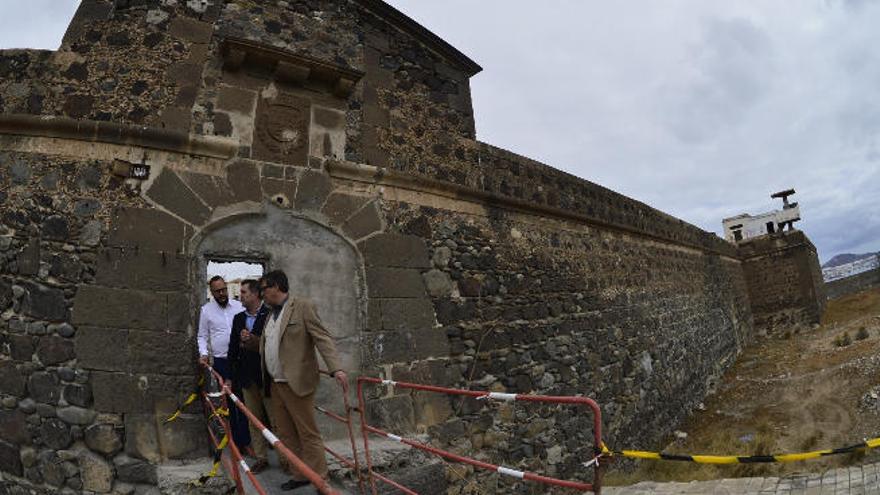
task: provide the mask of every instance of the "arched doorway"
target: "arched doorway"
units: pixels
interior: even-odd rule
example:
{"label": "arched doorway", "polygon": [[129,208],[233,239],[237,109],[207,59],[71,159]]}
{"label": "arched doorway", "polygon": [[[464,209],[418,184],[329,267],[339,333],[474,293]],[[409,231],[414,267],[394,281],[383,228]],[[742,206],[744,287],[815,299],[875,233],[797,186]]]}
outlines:
{"label": "arched doorway", "polygon": [[[360,363],[359,337],[364,321],[362,264],[358,253],[351,243],[325,225],[269,205],[265,212],[238,216],[206,229],[199,237],[193,250],[196,278],[202,285],[197,286],[194,300],[200,306],[205,300],[204,284],[207,279],[206,267],[210,260],[237,260],[261,263],[268,270],[280,269],[285,271],[290,281],[290,293],[297,297],[305,297],[313,301],[325,326],[334,334],[343,364],[350,375],[356,376]],[[343,411],[341,391],[335,383],[326,377],[317,391],[316,403],[335,411]],[[340,424],[319,415],[319,423],[326,438],[336,438],[347,434]]]}

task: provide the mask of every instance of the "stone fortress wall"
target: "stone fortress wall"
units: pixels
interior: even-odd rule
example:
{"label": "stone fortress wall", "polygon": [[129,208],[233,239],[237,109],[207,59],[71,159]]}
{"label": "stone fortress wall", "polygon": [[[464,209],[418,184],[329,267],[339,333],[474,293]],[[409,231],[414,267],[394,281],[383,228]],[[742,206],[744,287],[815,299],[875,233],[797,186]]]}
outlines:
{"label": "stone fortress wall", "polygon": [[873,288],[880,287],[880,268],[871,270],[847,277],[824,283],[824,286],[828,299],[834,299]]}
{"label": "stone fortress wall", "polygon": [[[294,290],[315,300],[322,315],[340,334],[344,357],[353,371],[392,379],[527,393],[589,395],[602,405],[608,444],[653,448],[702,400],[713,381],[754,337],[754,282],[736,247],[704,231],[608,189],[476,140],[468,81],[480,66],[389,6],[378,0],[224,1],[83,0],[59,51],[9,50],[0,52],[0,198],[2,209],[0,297],[0,464],[5,482],[53,492],[60,488],[98,492],[156,484],[157,467],[169,460],[206,456],[207,441],[198,407],[167,426],[160,421],[195,387],[195,323],[209,259],[251,259],[294,272]],[[572,476],[591,452],[588,417],[540,408],[530,411],[395,390],[377,390],[370,394],[371,419],[393,431],[426,433],[438,445],[561,476]],[[319,400],[333,403],[336,391],[326,385]],[[142,166],[150,167],[147,176],[132,176]]]}

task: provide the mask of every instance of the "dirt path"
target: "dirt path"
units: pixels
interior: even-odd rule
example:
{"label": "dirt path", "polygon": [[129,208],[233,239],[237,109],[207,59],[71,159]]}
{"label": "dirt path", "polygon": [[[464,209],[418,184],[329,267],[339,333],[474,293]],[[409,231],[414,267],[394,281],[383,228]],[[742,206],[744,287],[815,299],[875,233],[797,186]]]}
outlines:
{"label": "dirt path", "polygon": [[[674,453],[734,455],[789,453],[847,446],[867,438],[880,437],[880,288],[829,302],[823,324],[815,329],[785,332],[779,337],[760,340],[747,349],[720,381],[715,393],[706,398],[703,410],[697,411],[678,429],[688,435],[685,439],[670,440],[664,451]],[[609,484],[630,484],[642,481],[685,481],[754,476],[776,476],[799,472],[818,472],[833,468],[880,461],[880,452],[871,452],[837,456],[797,463],[718,466],[644,460],[633,473],[612,470],[608,477]],[[845,345],[845,333],[851,342]]]}

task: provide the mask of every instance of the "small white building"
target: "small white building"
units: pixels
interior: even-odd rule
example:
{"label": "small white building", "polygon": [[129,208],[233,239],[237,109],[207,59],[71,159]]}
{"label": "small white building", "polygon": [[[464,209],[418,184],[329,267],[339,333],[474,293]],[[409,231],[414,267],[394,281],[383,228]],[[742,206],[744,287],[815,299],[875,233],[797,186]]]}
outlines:
{"label": "small white building", "polygon": [[784,203],[782,210],[775,210],[754,216],[744,213],[736,216],[723,219],[724,236],[727,241],[735,243],[751,238],[783,231],[787,226],[789,230],[793,230],[793,223],[800,220],[800,211],[797,202],[789,203],[788,196],[795,194],[794,188],[772,194],[770,198],[782,198]]}

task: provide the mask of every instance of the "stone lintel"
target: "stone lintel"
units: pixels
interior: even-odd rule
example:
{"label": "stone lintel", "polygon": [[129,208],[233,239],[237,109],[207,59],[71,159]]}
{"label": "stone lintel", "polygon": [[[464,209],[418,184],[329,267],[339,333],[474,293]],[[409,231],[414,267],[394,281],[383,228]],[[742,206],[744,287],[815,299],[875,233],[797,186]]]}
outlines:
{"label": "stone lintel", "polygon": [[275,79],[282,82],[301,84],[308,82],[326,86],[331,93],[340,98],[347,98],[353,90],[356,83],[364,76],[363,72],[354,69],[333,64],[314,58],[253,41],[234,37],[228,37],[223,40],[221,52],[224,60],[224,66],[227,70],[235,71],[250,65],[267,67],[273,71]]}

